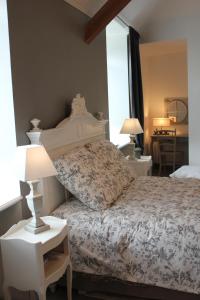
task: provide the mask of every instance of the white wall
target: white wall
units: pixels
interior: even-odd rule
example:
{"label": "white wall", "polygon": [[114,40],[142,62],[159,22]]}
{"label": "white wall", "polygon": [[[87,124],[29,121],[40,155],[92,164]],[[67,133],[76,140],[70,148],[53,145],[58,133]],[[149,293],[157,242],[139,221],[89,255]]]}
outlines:
{"label": "white wall", "polygon": [[[141,55],[142,74],[143,80],[145,112],[145,143],[148,144],[150,143],[150,136],[153,131],[152,122],[152,118],[157,117],[165,117],[164,102],[164,98],[175,97],[188,97],[187,70],[187,54],[184,50],[184,52],[178,52],[161,54],[150,56],[145,56]],[[177,125],[172,127],[176,127],[178,135],[188,135],[188,125]],[[155,44],[155,54],[156,52],[156,43]],[[148,149],[147,144],[145,149]]]}
{"label": "white wall", "polygon": [[[1,210],[6,202],[20,195],[19,184],[15,177],[13,179],[13,167],[9,166],[16,147],[15,126],[13,103],[12,84],[11,76],[10,53],[9,38],[8,31],[7,8],[7,0],[0,0],[0,138],[1,142],[0,153],[0,161],[1,169],[0,180],[1,184],[0,205],[0,236],[6,231],[7,231],[11,224],[13,224],[18,221],[22,217],[21,213],[21,203],[18,203],[10,208],[5,210]],[[0,251],[0,298],[2,295],[1,286],[3,278],[2,266],[1,257],[1,249]]]}
{"label": "white wall", "polygon": [[14,199],[20,195],[19,183],[17,179],[15,178],[13,170],[10,169],[14,166],[10,163],[12,159],[13,160],[16,149],[15,121],[14,117],[13,96],[12,85],[11,72],[10,53],[9,36],[8,27],[7,4],[7,0],[0,0],[0,85],[1,83],[0,92],[0,140],[2,144],[0,148],[0,163],[1,167],[0,178],[1,186],[0,205],[0,209],[10,200]]}
{"label": "white wall", "polygon": [[199,32],[200,28],[200,0],[169,0],[167,1],[161,1],[162,7],[158,7],[154,18],[153,18],[146,24],[141,33],[144,41],[147,42],[152,42],[166,40],[186,39],[188,46],[188,86],[189,108],[189,156],[190,164],[200,164],[200,139],[199,135],[200,121],[200,36]]}
{"label": "white wall", "polygon": [[122,126],[123,122],[125,118],[129,118],[129,93],[128,66],[128,59],[127,40],[127,36],[128,32],[126,28],[117,22],[118,21],[113,20],[107,27],[106,32],[107,54],[107,61],[108,83],[109,122],[110,136],[110,140],[115,144],[121,145],[126,144],[129,140],[128,135],[120,134],[120,130]]}
{"label": "white wall", "polygon": [[[5,210],[0,212],[0,236],[4,234],[11,226],[12,225],[18,222],[18,221],[22,219],[22,213],[21,202],[18,202],[18,203]],[[0,251],[0,300],[2,296],[2,289],[3,275],[3,271],[1,257],[1,248]]]}

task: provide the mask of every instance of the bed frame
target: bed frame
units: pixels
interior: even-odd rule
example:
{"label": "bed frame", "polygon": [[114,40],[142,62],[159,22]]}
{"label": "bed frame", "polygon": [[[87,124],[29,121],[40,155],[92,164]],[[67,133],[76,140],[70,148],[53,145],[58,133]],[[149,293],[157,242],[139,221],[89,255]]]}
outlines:
{"label": "bed frame", "polygon": [[[98,120],[87,111],[84,98],[77,94],[72,103],[72,111],[70,116],[58,124],[56,128],[45,130],[33,130],[27,133],[28,136],[32,144],[43,144],[51,158],[55,159],[67,152],[70,152],[79,147],[89,142],[98,141],[106,138],[106,120]],[[120,299],[130,299],[133,297],[137,297],[137,299],[176,300],[200,300],[200,296],[192,294],[170,290],[166,289],[142,284],[127,282],[117,279],[104,276],[99,276],[91,274],[75,273],[73,283],[74,288],[85,293],[94,295],[105,294],[106,292],[106,298],[98,298],[101,299],[110,299],[107,295],[115,294],[124,296]],[[41,180],[41,190],[43,197],[43,215],[48,215],[64,201],[66,201],[68,196],[64,189],[54,176]]]}

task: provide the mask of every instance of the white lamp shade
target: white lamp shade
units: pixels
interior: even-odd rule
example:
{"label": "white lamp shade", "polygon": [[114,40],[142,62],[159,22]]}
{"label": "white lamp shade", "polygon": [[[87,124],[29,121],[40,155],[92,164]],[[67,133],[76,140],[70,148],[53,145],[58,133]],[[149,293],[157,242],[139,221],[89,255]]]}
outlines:
{"label": "white lamp shade", "polygon": [[131,134],[136,135],[134,134],[139,134],[143,133],[143,130],[140,124],[138,119],[136,118],[128,118],[130,119],[125,119],[125,120],[122,127],[120,131],[121,134]]}
{"label": "white lamp shade", "polygon": [[153,126],[156,127],[169,127],[170,125],[170,119],[168,118],[153,118]]}
{"label": "white lamp shade", "polygon": [[21,146],[17,147],[17,155],[16,159],[17,167],[17,172],[19,180],[24,181],[32,181],[40,179],[46,177],[52,176],[57,174],[57,172],[51,160],[44,147],[39,145],[29,145],[25,146]]}

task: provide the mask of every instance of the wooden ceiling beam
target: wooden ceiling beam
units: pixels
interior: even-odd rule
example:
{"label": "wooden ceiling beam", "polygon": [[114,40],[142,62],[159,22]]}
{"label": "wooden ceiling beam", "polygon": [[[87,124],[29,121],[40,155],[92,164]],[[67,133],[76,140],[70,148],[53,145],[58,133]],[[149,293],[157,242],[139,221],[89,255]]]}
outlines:
{"label": "wooden ceiling beam", "polygon": [[112,19],[116,17],[119,13],[131,0],[108,0],[96,14],[89,21],[86,26],[85,34],[85,38],[84,39],[86,43],[90,43],[93,39],[94,40],[97,35],[109,24]]}

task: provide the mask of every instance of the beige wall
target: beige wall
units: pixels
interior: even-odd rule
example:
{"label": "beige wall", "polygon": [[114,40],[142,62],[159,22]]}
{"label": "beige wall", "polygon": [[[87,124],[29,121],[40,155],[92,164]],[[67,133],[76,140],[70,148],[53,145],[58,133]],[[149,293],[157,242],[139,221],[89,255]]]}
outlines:
{"label": "beige wall", "polygon": [[150,74],[149,61],[146,57],[142,56],[141,57],[141,66],[142,76],[143,90],[144,110],[144,148],[145,154],[149,154],[149,149],[150,139],[151,133],[149,125],[150,125],[149,119],[150,119],[149,115],[150,113],[150,109],[149,105],[151,97],[151,91],[149,82],[150,78]]}
{"label": "beige wall", "polygon": [[[153,131],[152,122],[152,118],[157,117],[165,117],[164,103],[164,99],[170,97],[188,97],[187,68],[187,52],[178,52],[176,53],[160,54],[153,56],[143,56],[143,54],[141,58],[142,66],[142,71],[144,92],[145,114],[145,140],[148,145],[150,141],[150,136]],[[188,135],[188,125],[176,125],[177,134],[184,135]]]}

